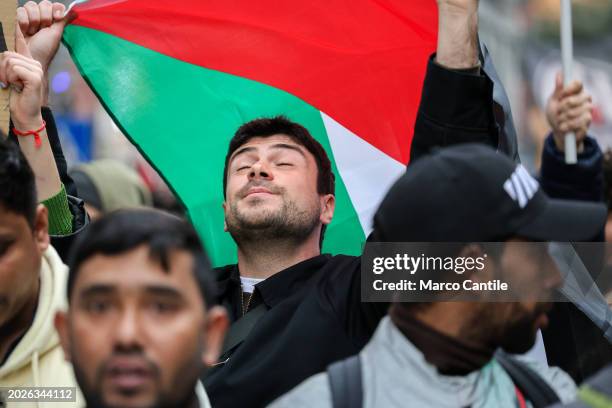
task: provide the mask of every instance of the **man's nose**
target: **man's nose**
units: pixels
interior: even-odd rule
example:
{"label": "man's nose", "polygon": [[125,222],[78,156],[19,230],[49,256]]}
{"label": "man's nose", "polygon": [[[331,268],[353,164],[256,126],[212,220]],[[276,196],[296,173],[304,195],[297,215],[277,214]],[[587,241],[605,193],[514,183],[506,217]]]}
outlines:
{"label": "man's nose", "polygon": [[249,173],[249,180],[265,179],[269,180],[272,179],[272,174],[268,165],[269,164],[259,161],[251,166],[251,170]]}
{"label": "man's nose", "polygon": [[114,331],[115,345],[117,348],[126,349],[132,349],[139,346],[141,338],[139,319],[135,310],[127,309],[123,310],[118,320]]}

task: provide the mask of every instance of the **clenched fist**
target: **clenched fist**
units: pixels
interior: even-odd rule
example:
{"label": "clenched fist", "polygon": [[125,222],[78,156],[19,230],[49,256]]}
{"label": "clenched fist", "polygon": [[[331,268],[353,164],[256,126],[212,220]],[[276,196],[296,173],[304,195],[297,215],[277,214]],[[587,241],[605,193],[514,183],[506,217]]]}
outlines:
{"label": "clenched fist", "polygon": [[582,150],[584,141],[592,120],[592,110],[593,108],[591,96],[584,91],[583,84],[579,81],[574,81],[566,87],[564,87],[562,78],[559,73],[556,78],[555,90],[548,101],[546,109],[546,115],[552,130],[555,143],[559,150],[564,151],[564,137],[566,133],[573,132],[576,137],[576,141],[579,153]]}

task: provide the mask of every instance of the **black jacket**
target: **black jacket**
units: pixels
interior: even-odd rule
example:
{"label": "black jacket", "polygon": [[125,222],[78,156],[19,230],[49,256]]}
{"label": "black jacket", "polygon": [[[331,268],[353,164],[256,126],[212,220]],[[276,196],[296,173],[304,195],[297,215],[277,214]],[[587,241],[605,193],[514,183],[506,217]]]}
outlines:
{"label": "black jacket", "polygon": [[[361,303],[360,257],[320,255],[286,269],[257,284],[250,305],[249,311],[264,302],[268,310],[244,341],[222,366],[213,368],[205,379],[205,387],[214,407],[257,407],[264,406],[315,373],[325,370],[330,363],[357,353],[369,340],[381,318],[386,314],[387,303]],[[242,293],[237,265],[217,269],[221,294],[220,302],[227,307],[232,321],[241,316],[242,303],[240,297]]]}

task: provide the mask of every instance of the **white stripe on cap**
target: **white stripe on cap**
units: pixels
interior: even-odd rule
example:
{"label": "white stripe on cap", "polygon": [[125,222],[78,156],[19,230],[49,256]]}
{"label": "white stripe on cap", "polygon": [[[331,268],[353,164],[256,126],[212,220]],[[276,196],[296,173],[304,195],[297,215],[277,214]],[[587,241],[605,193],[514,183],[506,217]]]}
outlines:
{"label": "white stripe on cap", "polygon": [[530,200],[531,200],[538,190],[539,186],[538,182],[532,177],[522,165],[518,165],[513,173],[508,180],[504,183],[503,187],[513,201],[517,202],[520,208],[525,208]]}

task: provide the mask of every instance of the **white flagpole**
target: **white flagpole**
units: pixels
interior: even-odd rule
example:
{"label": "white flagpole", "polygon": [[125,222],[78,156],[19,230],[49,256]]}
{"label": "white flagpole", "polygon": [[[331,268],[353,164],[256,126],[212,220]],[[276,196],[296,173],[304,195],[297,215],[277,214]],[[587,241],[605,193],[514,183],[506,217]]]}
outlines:
{"label": "white flagpole", "polygon": [[[561,45],[563,69],[563,74],[564,86],[567,86],[571,82],[573,75],[573,38],[572,19],[571,0],[561,0],[561,21],[560,25],[561,37]],[[571,132],[565,135],[564,145],[565,151],[565,162],[568,164],[577,164],[577,150],[575,134]]]}

